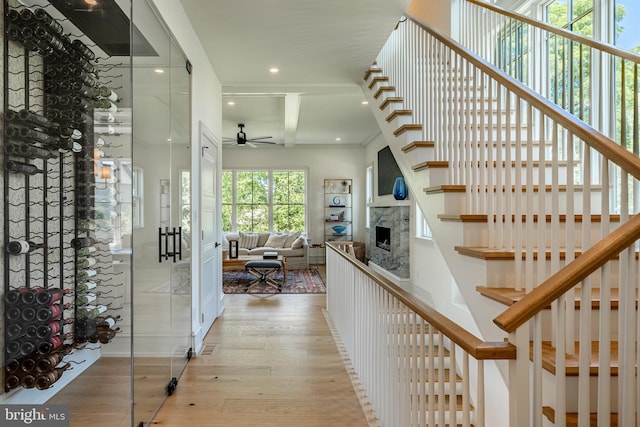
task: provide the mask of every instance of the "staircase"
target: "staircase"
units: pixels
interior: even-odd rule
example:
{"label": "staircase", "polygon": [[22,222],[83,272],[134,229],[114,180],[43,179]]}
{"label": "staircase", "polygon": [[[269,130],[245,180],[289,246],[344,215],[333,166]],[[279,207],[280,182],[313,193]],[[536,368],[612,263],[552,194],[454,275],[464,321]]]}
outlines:
{"label": "staircase", "polygon": [[495,323],[509,333],[508,340],[518,348],[518,359],[510,363],[508,378],[511,425],[619,425],[636,425],[638,312],[637,303],[639,258],[636,241],[640,238],[640,216],[635,216],[640,160],[620,145],[525,86],[505,75],[435,30],[423,26],[410,17],[392,35],[376,61],[365,74],[363,88],[380,127],[415,198],[425,214],[438,245],[464,295],[484,336],[500,340]]}

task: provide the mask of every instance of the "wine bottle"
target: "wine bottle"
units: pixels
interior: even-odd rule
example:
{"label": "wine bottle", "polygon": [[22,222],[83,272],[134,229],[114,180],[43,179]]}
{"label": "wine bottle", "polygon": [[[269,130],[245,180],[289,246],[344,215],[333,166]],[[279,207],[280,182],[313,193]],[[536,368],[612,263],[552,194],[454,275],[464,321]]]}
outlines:
{"label": "wine bottle", "polygon": [[20,378],[16,375],[8,375],[5,380],[5,392],[7,392],[20,386],[21,382]]}
{"label": "wine bottle", "polygon": [[54,19],[42,8],[36,8],[33,13],[35,20],[41,25],[47,28],[49,31],[57,36],[62,36],[64,32],[63,27]]}
{"label": "wine bottle", "polygon": [[59,304],[54,304],[50,306],[44,307],[40,307],[37,311],[36,318],[39,322],[43,323],[52,321],[60,318],[62,314],[63,309],[68,309],[72,307],[72,303],[68,303],[61,307]]}
{"label": "wine bottle", "polygon": [[84,282],[88,280],[89,278],[94,277],[97,273],[98,272],[94,269],[86,269],[78,271],[77,271],[76,275],[76,279],[79,281]]}
{"label": "wine bottle", "polygon": [[54,153],[47,149],[34,146],[23,143],[15,144],[18,151],[18,155],[22,157],[29,158],[33,158],[48,159],[57,157]]}
{"label": "wine bottle", "polygon": [[57,352],[44,356],[37,360],[35,370],[38,373],[43,373],[51,370],[61,362],[64,356],[60,352]]}
{"label": "wine bottle", "polygon": [[43,243],[37,243],[30,241],[17,240],[15,241],[11,241],[7,244],[6,249],[7,252],[12,255],[16,255],[28,253],[33,251],[37,249],[45,248],[47,246]]}
{"label": "wine bottle", "polygon": [[17,373],[19,368],[20,368],[20,363],[18,360],[14,359],[10,361],[5,365],[5,373],[10,375],[13,374]]}
{"label": "wine bottle", "polygon": [[107,307],[103,305],[97,305],[99,306],[91,305],[86,305],[88,306],[78,308],[76,312],[77,318],[84,319],[94,319],[101,314],[107,311]]}
{"label": "wine bottle", "polygon": [[46,130],[50,128],[52,124],[45,116],[38,114],[32,111],[25,109],[23,109],[17,112],[9,109],[6,113],[6,117],[8,121],[22,123],[26,125],[34,127],[42,130]]}
{"label": "wine bottle", "polygon": [[80,53],[86,58],[90,61],[95,59],[95,53],[84,44],[81,40],[77,39],[76,39],[72,41],[72,46]]}
{"label": "wine bottle", "polygon": [[37,173],[43,173],[44,171],[38,168],[34,165],[29,163],[25,163],[9,160],[5,160],[5,168],[12,172],[18,173],[22,173],[28,175],[34,175]]}
{"label": "wine bottle", "polygon": [[54,303],[60,300],[63,295],[69,294],[71,290],[69,289],[53,288],[49,288],[36,293],[36,304],[41,305],[49,305]]}
{"label": "wine bottle", "polygon": [[35,303],[35,295],[38,289],[39,288],[32,288],[34,289],[29,289],[21,294],[21,298],[20,299],[22,304],[27,305],[31,305]]}
{"label": "wine bottle", "polygon": [[31,373],[35,371],[36,364],[36,360],[30,357],[26,357],[21,360],[20,364],[20,368],[22,372],[23,373]]}
{"label": "wine bottle", "polygon": [[14,289],[10,289],[5,295],[5,301],[9,306],[14,305],[19,303],[20,301],[21,294],[27,292],[29,288],[23,287],[19,287],[21,288]]}
{"label": "wine bottle", "polygon": [[22,310],[19,307],[15,306],[10,306],[12,307],[7,307],[5,311],[5,316],[8,321],[15,322],[21,319],[21,314]]}
{"label": "wine bottle", "polygon": [[57,51],[66,53],[66,49],[60,40],[46,29],[45,27],[38,25],[34,29],[34,35],[40,40],[47,44],[53,49]]}
{"label": "wine bottle", "polygon": [[27,324],[27,325],[25,329],[25,336],[29,339],[36,339],[37,337],[37,330],[38,328],[36,324]]}
{"label": "wine bottle", "polygon": [[82,268],[82,269],[90,267],[96,265],[96,261],[95,258],[89,257],[79,260],[76,264],[76,268]]}
{"label": "wine bottle", "polygon": [[67,340],[73,337],[73,333],[68,333],[62,336],[53,336],[47,340],[39,342],[37,346],[37,350],[38,354],[43,355],[47,355],[61,347],[63,344],[63,340]]}
{"label": "wine bottle", "polygon": [[33,341],[27,340],[20,342],[20,355],[23,356],[28,356],[34,354],[36,350],[36,346]]}
{"label": "wine bottle", "polygon": [[82,294],[90,291],[95,289],[97,286],[96,282],[92,281],[85,281],[87,282],[79,283],[76,287],[76,293],[78,294]]}
{"label": "wine bottle", "polygon": [[13,322],[8,324],[6,332],[7,333],[7,337],[9,340],[13,340],[17,339],[23,335],[24,331],[24,329],[22,325],[18,323]]}
{"label": "wine bottle", "polygon": [[30,388],[34,388],[36,379],[32,374],[27,374],[22,377],[21,382],[22,387],[29,389]]}
{"label": "wine bottle", "polygon": [[[95,253],[96,251],[96,247],[94,246],[89,246],[78,249],[76,253],[79,256],[89,256]],[[92,226],[91,230],[95,230],[95,224],[92,224]],[[88,230],[89,228],[84,226],[83,230]]]}
{"label": "wine bottle", "polygon": [[64,371],[65,371],[71,367],[70,363],[68,363],[63,366],[41,375],[35,380],[35,387],[40,390],[44,390],[47,389],[61,377]]}
{"label": "wine bottle", "polygon": [[11,359],[16,358],[20,356],[20,345],[21,347],[20,341],[8,341],[5,345],[5,351],[6,351],[8,355],[8,359]]}
{"label": "wine bottle", "polygon": [[81,248],[93,246],[96,244],[96,240],[93,238],[89,236],[84,236],[86,237],[81,237],[75,238],[71,240],[71,246],[76,250]]}
{"label": "wine bottle", "polygon": [[31,141],[43,144],[54,144],[54,145],[58,143],[58,138],[47,133],[33,129],[21,127],[18,134],[19,137],[24,140]]}
{"label": "wine bottle", "polygon": [[97,298],[95,294],[90,293],[86,293],[86,294],[76,296],[76,305],[80,307],[81,306],[86,306],[96,301]]}
{"label": "wine bottle", "polygon": [[112,90],[105,86],[100,86],[96,88],[97,95],[104,98],[109,100],[110,101],[115,102],[119,99],[118,98],[117,94]]}
{"label": "wine bottle", "polygon": [[26,306],[22,308],[21,313],[21,319],[25,322],[31,322],[35,320],[36,319],[37,311],[33,306]]}

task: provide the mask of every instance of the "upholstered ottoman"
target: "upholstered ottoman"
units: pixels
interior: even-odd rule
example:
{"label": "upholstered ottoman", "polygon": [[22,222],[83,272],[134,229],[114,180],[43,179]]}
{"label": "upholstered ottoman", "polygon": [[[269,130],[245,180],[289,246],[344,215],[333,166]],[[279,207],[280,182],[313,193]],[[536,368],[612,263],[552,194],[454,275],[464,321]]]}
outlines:
{"label": "upholstered ottoman", "polygon": [[282,288],[282,284],[275,281],[270,277],[282,269],[282,265],[281,261],[273,260],[253,260],[245,263],[244,266],[245,270],[255,276],[254,281],[250,282],[245,292],[249,292],[250,288],[259,284],[263,283],[276,288],[280,292]]}

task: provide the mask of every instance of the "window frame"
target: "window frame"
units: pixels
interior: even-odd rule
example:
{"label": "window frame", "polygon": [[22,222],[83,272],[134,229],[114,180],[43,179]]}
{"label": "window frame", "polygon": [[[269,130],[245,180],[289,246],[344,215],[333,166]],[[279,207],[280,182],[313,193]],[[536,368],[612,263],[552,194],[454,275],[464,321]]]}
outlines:
{"label": "window frame", "polygon": [[[225,189],[223,184],[221,195],[221,203],[223,210],[222,228],[226,232],[264,232],[260,230],[241,230],[237,230],[238,200],[238,192],[237,188],[238,182],[238,173],[246,172],[257,173],[267,173],[267,197],[266,199],[268,232],[281,231],[286,230],[274,230],[274,206],[290,205],[301,206],[304,210],[304,230],[288,230],[291,231],[299,231],[302,233],[307,234],[309,219],[308,185],[309,175],[308,169],[304,168],[274,168],[270,169],[260,168],[233,168],[233,169],[222,169],[222,179],[223,183],[225,174],[231,174],[231,202],[225,202]],[[304,181],[303,203],[290,203],[286,204],[278,203],[274,203],[274,174],[284,172],[289,173],[293,172],[302,173]],[[225,207],[230,207],[230,229],[226,231],[224,223]],[[241,205],[248,205],[245,202]]]}

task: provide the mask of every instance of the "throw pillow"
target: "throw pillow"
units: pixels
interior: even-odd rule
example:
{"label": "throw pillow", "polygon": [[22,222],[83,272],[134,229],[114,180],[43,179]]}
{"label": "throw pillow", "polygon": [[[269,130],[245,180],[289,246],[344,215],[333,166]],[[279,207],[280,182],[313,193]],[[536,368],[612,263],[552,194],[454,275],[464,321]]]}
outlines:
{"label": "throw pillow", "polygon": [[289,231],[288,236],[283,246],[285,248],[290,248],[295,240],[299,237],[300,233],[301,232],[290,232]]}
{"label": "throw pillow", "polygon": [[266,247],[277,248],[283,248],[283,246],[289,234],[271,233],[265,244]]}
{"label": "throw pillow", "polygon": [[259,237],[258,233],[249,233],[239,232],[239,242],[238,244],[240,248],[252,249],[256,248]]}
{"label": "throw pillow", "polygon": [[296,240],[292,243],[291,248],[294,249],[299,249],[303,247],[305,242],[305,238],[302,236],[300,236],[296,238]]}

